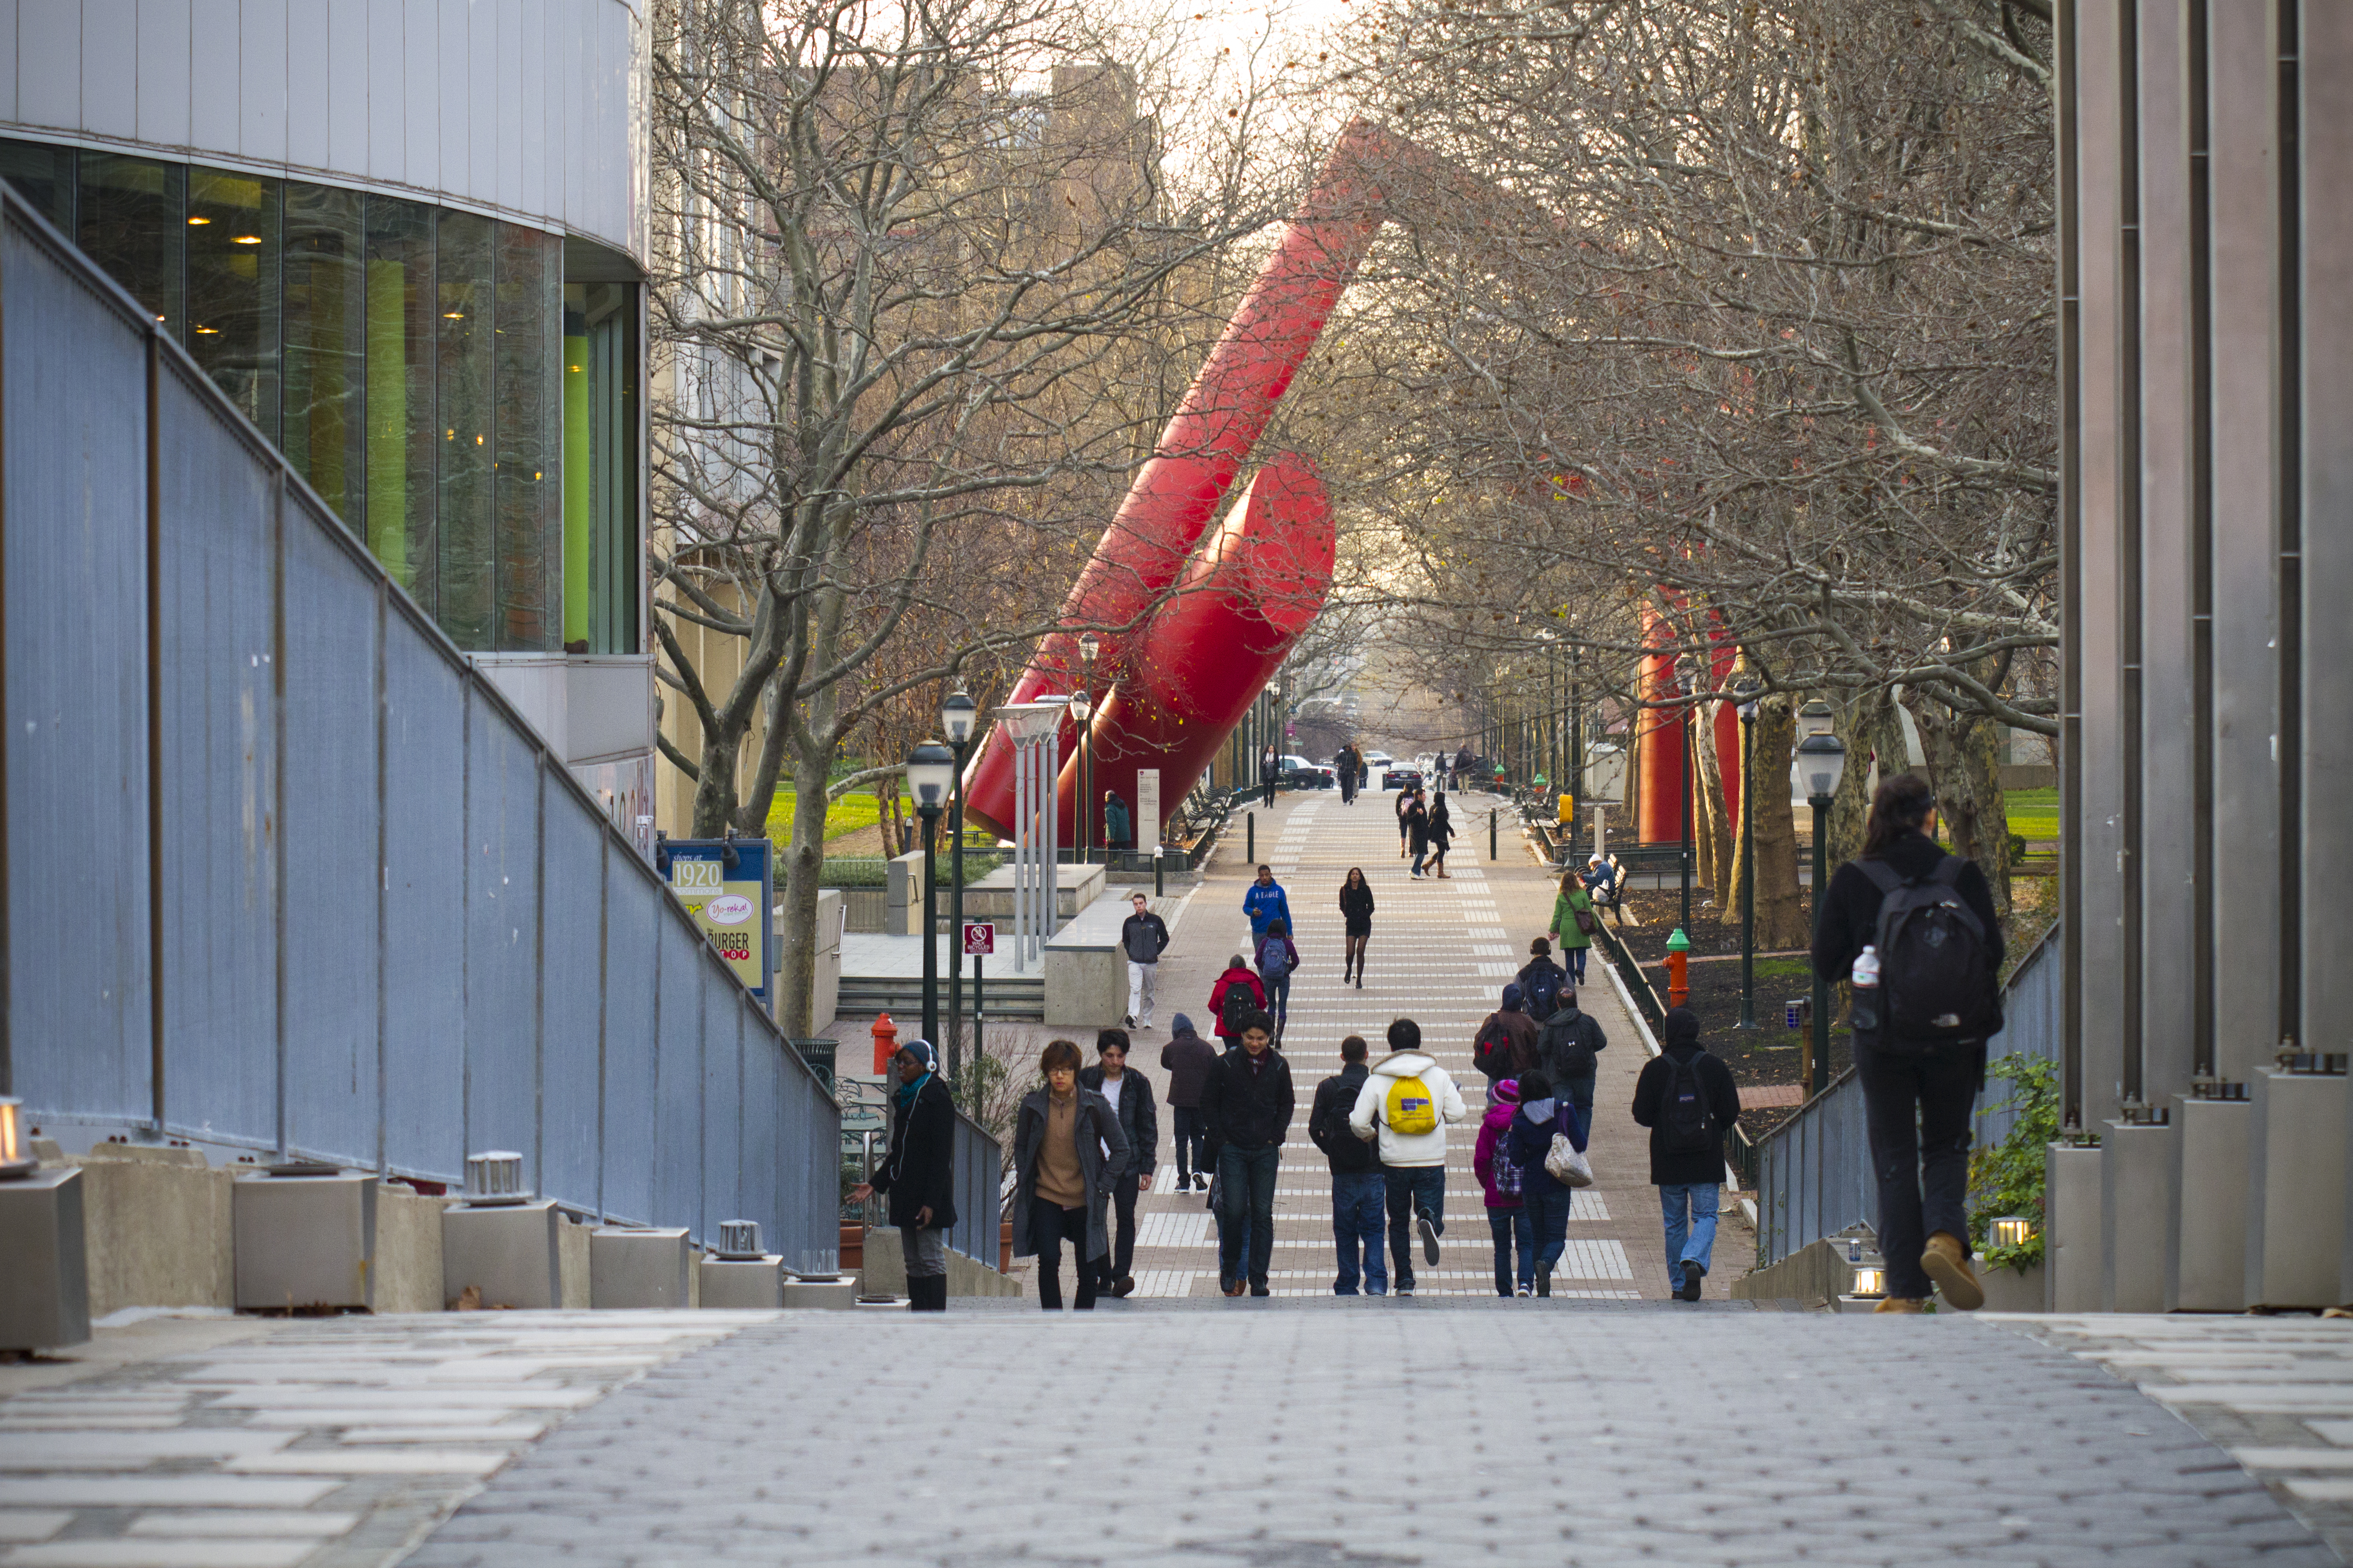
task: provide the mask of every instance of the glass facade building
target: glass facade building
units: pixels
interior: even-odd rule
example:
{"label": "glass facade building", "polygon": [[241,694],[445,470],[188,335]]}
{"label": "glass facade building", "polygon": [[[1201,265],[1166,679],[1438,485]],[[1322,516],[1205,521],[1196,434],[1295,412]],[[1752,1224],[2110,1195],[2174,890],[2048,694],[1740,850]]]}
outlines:
{"label": "glass facade building", "polygon": [[141,301],[462,649],[476,652],[631,654],[639,652],[639,285],[569,279],[566,255],[591,248],[545,230],[394,195],[120,153],[19,140],[0,142],[0,173]]}

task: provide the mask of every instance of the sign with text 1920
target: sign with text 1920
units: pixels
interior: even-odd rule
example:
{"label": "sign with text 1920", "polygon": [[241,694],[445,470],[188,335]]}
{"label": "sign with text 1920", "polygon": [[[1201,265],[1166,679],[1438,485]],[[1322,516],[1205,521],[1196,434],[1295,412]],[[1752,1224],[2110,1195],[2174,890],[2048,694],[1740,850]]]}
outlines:
{"label": "sign with text 1920", "polygon": [[772,917],[771,845],[767,839],[663,840],[658,846],[658,862],[667,873],[670,888],[725,963],[754,996],[766,1003],[776,948]]}

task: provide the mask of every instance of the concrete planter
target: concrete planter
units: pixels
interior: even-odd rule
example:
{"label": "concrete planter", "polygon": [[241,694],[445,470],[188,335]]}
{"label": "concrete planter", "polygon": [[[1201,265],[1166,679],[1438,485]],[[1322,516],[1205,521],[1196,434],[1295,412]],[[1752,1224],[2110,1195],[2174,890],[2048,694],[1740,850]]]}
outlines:
{"label": "concrete planter", "polygon": [[1978,1267],[1978,1277],[1986,1295],[1984,1311],[2038,1313],[2044,1310],[2046,1284],[2044,1265],[2039,1264],[2023,1272],[2005,1267]]}

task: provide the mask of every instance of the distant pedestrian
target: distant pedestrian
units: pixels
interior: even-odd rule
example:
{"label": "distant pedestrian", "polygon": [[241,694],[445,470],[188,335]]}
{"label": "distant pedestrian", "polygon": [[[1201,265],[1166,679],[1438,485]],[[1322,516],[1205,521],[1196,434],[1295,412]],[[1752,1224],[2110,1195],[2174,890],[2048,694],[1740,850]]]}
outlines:
{"label": "distant pedestrian", "polygon": [[1416,788],[1405,817],[1408,836],[1412,852],[1411,876],[1415,879],[1422,879],[1429,850],[1430,818],[1421,790]]}
{"label": "distant pedestrian", "polygon": [[1103,1029],[1097,1035],[1098,1064],[1081,1072],[1081,1084],[1101,1095],[1113,1110],[1126,1140],[1129,1154],[1124,1167],[1117,1173],[1111,1194],[1114,1220],[1112,1248],[1100,1258],[1099,1290],[1123,1299],[1134,1289],[1132,1269],[1136,1231],[1135,1210],[1139,1191],[1147,1190],[1156,1165],[1157,1116],[1151,1086],[1141,1073],[1125,1070],[1131,1042],[1124,1029]]}
{"label": "distant pedestrian", "polygon": [[1458,750],[1453,761],[1455,786],[1458,790],[1468,786],[1472,777],[1475,761],[1468,746],[1464,745]]}
{"label": "distant pedestrian", "polygon": [[1562,876],[1552,916],[1550,938],[1560,946],[1569,977],[1573,983],[1581,986],[1586,979],[1588,953],[1599,925],[1592,897],[1577,874],[1571,870]]}
{"label": "distant pedestrian", "polygon": [[1385,1182],[1375,1145],[1357,1137],[1349,1125],[1350,1112],[1368,1076],[1366,1041],[1353,1034],[1341,1041],[1342,1071],[1318,1083],[1308,1125],[1311,1140],[1325,1154],[1333,1180],[1332,1215],[1339,1267],[1333,1291],[1341,1296],[1358,1295],[1360,1278],[1364,1295],[1381,1296],[1388,1292],[1388,1275],[1383,1258]]}
{"label": "distant pedestrian", "polygon": [[1037,1279],[1041,1309],[1060,1310],[1060,1247],[1067,1240],[1073,1253],[1076,1310],[1093,1309],[1101,1258],[1108,1249],[1103,1201],[1130,1157],[1120,1121],[1103,1096],[1078,1083],[1082,1056],[1074,1041],[1055,1038],[1040,1053],[1040,1069],[1047,1082],[1022,1100],[1015,1132],[1016,1168],[1013,1255],[1038,1258]]}
{"label": "distant pedestrian", "polygon": [[1560,994],[1555,1012],[1542,1023],[1537,1052],[1538,1063],[1553,1091],[1574,1110],[1577,1121],[1573,1142],[1581,1152],[1585,1147],[1591,1125],[1599,1052],[1608,1047],[1606,1034],[1598,1020],[1579,1009],[1577,991],[1566,988]]}
{"label": "distant pedestrian", "polygon": [[1239,1043],[1241,1031],[1240,1020],[1266,1007],[1266,990],[1250,966],[1250,959],[1241,953],[1230,955],[1229,964],[1213,986],[1208,1004],[1215,1035],[1228,1047]]}
{"label": "distant pedestrian", "polygon": [[1261,1011],[1242,1020],[1241,1048],[1220,1057],[1209,1075],[1202,1101],[1216,1163],[1220,1242],[1220,1284],[1225,1296],[1267,1296],[1272,1238],[1273,1200],[1282,1145],[1296,1107],[1289,1064],[1274,1047],[1275,1022]]}
{"label": "distant pedestrian", "polygon": [[1501,1079],[1516,1078],[1537,1066],[1538,1022],[1525,1011],[1523,988],[1515,982],[1504,986],[1499,1008],[1486,1016],[1473,1037],[1473,1066],[1488,1079],[1492,1104],[1495,1087]]}
{"label": "distant pedestrian", "polygon": [[1393,805],[1398,820],[1400,847],[1399,858],[1404,858],[1408,857],[1412,829],[1409,818],[1415,804],[1414,791],[1409,786],[1401,785]]}
{"label": "distant pedestrian", "polygon": [[1377,1142],[1383,1171],[1396,1294],[1413,1293],[1412,1237],[1419,1232],[1426,1263],[1434,1268],[1439,1260],[1439,1238],[1444,1232],[1445,1127],[1468,1114],[1451,1076],[1420,1048],[1420,1031],[1416,1021],[1400,1017],[1389,1026],[1387,1037],[1391,1053],[1372,1068],[1350,1114],[1350,1125],[1359,1138]]}
{"label": "distant pedestrian", "polygon": [[1555,1176],[1547,1161],[1557,1140],[1565,1136],[1578,1153],[1585,1152],[1585,1140],[1567,1101],[1541,1070],[1520,1079],[1521,1103],[1506,1134],[1511,1152],[1522,1173],[1524,1200],[1535,1252],[1535,1295],[1550,1298],[1552,1279],[1566,1250],[1567,1230],[1573,1202],[1571,1186]]}
{"label": "distant pedestrian", "polygon": [[1126,961],[1128,985],[1128,1008],[1124,1022],[1126,1028],[1151,1028],[1157,960],[1170,943],[1170,934],[1162,920],[1150,910],[1148,898],[1139,891],[1131,896],[1132,912],[1123,923],[1120,943]]}
{"label": "distant pedestrian", "polygon": [[1862,978],[1855,966],[1866,945],[1874,950],[1876,985],[1855,987],[1853,1043],[1879,1197],[1879,1246],[1889,1274],[1882,1311],[1917,1311],[1936,1286],[1957,1310],[1976,1310],[1985,1298],[1970,1266],[1966,1206],[1973,1103],[1983,1079],[1988,1038],[2003,1026],[1998,983],[2005,946],[1985,875],[1974,862],[1947,854],[1927,834],[1936,805],[1928,782],[1905,773],[1884,781],[1874,795],[1860,858],[1839,868],[1820,901],[1810,952],[1815,973],[1831,984]]}
{"label": "distant pedestrian", "polygon": [[945,1311],[947,1290],[945,1234],[957,1221],[953,1193],[955,1110],[948,1086],[936,1075],[936,1052],[928,1042],[917,1037],[902,1043],[892,1059],[901,1083],[894,1091],[891,1146],[870,1183],[852,1188],[851,1200],[862,1204],[877,1192],[889,1195],[888,1220],[898,1230],[912,1311]]}
{"label": "distant pedestrian", "polygon": [[1250,921],[1253,939],[1261,938],[1266,933],[1269,922],[1278,917],[1289,922],[1292,917],[1285,890],[1274,879],[1270,866],[1262,864],[1257,868],[1254,880],[1246,890],[1242,907]]}
{"label": "distant pedestrian", "polygon": [[1180,1190],[1206,1190],[1209,1184],[1206,1126],[1199,1109],[1207,1078],[1217,1058],[1218,1049],[1198,1036],[1188,1016],[1179,1012],[1172,1018],[1172,1038],[1162,1048],[1159,1064],[1169,1076],[1167,1090]]}
{"label": "distant pedestrian", "polygon": [[1365,954],[1375,909],[1374,897],[1361,868],[1353,867],[1347,871],[1337,899],[1343,918],[1346,958],[1344,972],[1344,985],[1353,977],[1356,988],[1362,989]]}
{"label": "distant pedestrian", "polygon": [[1361,759],[1353,742],[1345,744],[1335,755],[1334,764],[1343,805],[1353,805],[1357,793],[1361,770]]}
{"label": "distant pedestrian", "polygon": [[1664,1223],[1665,1253],[1672,1291],[1685,1301],[1698,1301],[1710,1263],[1725,1171],[1723,1138],[1740,1114],[1738,1094],[1729,1068],[1699,1043],[1699,1019],[1688,1007],[1670,1009],[1664,1020],[1662,1054],[1645,1064],[1637,1081],[1631,1110],[1635,1122],[1650,1129],[1651,1182],[1659,1187]]}
{"label": "distant pedestrian", "polygon": [[1496,1289],[1498,1296],[1530,1295],[1535,1282],[1535,1244],[1523,1191],[1524,1176],[1507,1137],[1511,1123],[1519,1110],[1519,1083],[1507,1078],[1492,1085],[1493,1103],[1484,1115],[1474,1147],[1473,1170],[1481,1183],[1493,1240]]}
{"label": "distant pedestrian", "polygon": [[1269,746],[1264,752],[1260,762],[1260,778],[1265,808],[1271,808],[1274,805],[1276,793],[1282,771],[1281,758],[1273,747]]}
{"label": "distant pedestrian", "polygon": [[1288,921],[1279,917],[1270,921],[1265,934],[1259,939],[1256,954],[1257,970],[1263,988],[1266,1008],[1273,1017],[1278,1043],[1287,1023],[1287,1005],[1292,978],[1300,965],[1300,956],[1288,933]]}
{"label": "distant pedestrian", "polygon": [[1131,843],[1132,826],[1131,816],[1127,804],[1115,791],[1106,790],[1103,798],[1105,848],[1116,849]]}
{"label": "distant pedestrian", "polygon": [[1536,938],[1530,942],[1530,961],[1522,967],[1515,977],[1523,991],[1524,1004],[1530,1016],[1540,1021],[1547,1019],[1556,1009],[1559,994],[1569,986],[1567,973],[1552,961],[1550,943],[1546,938]]}
{"label": "distant pedestrian", "polygon": [[1427,830],[1430,847],[1431,868],[1439,878],[1451,879],[1451,875],[1443,868],[1450,842],[1455,835],[1444,792],[1440,791],[1436,795],[1431,809]]}

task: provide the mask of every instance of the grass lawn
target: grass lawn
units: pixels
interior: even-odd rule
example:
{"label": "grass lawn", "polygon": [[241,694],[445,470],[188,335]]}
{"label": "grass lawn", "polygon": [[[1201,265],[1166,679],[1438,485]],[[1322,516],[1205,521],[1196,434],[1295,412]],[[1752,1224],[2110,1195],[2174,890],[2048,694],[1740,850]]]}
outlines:
{"label": "grass lawn", "polygon": [[[834,799],[828,805],[824,836],[829,840],[877,824],[880,819],[880,803],[875,795],[852,793]],[[780,789],[774,798],[768,820],[769,836],[779,842],[789,841],[797,797],[795,792]]]}
{"label": "grass lawn", "polygon": [[2031,841],[2051,841],[2060,837],[2058,791],[2054,788],[2006,792],[2005,800],[2010,831]]}

